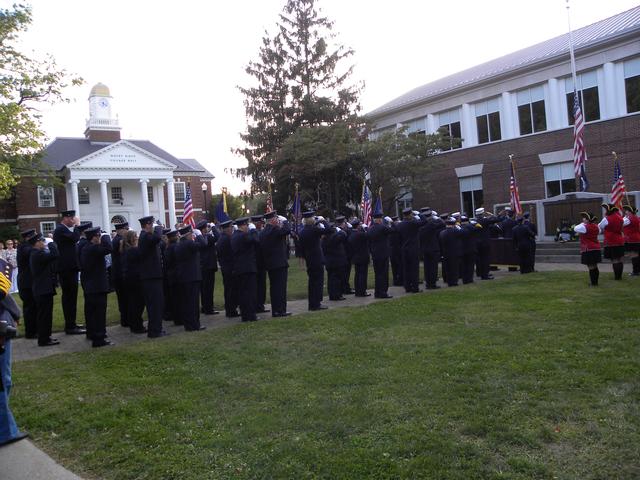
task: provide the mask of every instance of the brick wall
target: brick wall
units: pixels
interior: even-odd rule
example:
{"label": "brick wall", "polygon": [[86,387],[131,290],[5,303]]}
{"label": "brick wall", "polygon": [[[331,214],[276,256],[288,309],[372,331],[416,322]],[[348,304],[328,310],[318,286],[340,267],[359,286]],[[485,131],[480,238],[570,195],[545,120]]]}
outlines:
{"label": "brick wall", "polygon": [[[34,178],[24,177],[15,189],[15,197],[16,211],[18,219],[17,223],[21,231],[30,228],[34,228],[40,231],[40,222],[47,221],[53,221],[58,222],[60,218],[60,212],[67,209],[66,194],[64,186],[59,186],[54,189],[54,195],[55,205],[52,207],[38,207],[37,181]],[[24,216],[35,216],[35,218],[24,218]]]}

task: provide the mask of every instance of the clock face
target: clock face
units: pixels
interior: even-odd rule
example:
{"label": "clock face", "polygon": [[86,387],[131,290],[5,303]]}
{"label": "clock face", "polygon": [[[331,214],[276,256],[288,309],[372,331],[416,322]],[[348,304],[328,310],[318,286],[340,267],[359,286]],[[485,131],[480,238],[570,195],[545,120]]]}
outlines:
{"label": "clock face", "polygon": [[106,108],[108,105],[108,103],[106,99],[101,99],[99,102],[99,106],[103,108]]}

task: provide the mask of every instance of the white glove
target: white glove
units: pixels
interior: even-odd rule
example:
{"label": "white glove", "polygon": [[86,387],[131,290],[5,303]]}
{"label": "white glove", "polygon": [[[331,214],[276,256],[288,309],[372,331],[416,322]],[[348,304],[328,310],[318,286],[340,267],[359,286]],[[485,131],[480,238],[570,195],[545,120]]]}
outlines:
{"label": "white glove", "polygon": [[478,222],[474,220],[470,220],[470,224],[472,225],[476,225],[477,223]]}
{"label": "white glove", "polygon": [[256,228],[255,224],[251,223],[248,224],[248,229],[251,230],[255,230]]}
{"label": "white glove", "polygon": [[385,216],[384,219],[384,221],[388,223],[392,223],[392,221],[391,217],[387,216]]}
{"label": "white glove", "polygon": [[279,217],[277,217],[280,222],[286,222],[287,220],[287,218],[283,216],[279,215],[277,216]]}
{"label": "white glove", "polygon": [[202,232],[198,229],[193,229],[193,233],[197,236],[202,236]]}
{"label": "white glove", "polygon": [[233,231],[237,231],[238,229],[237,225],[234,224],[233,227]]}
{"label": "white glove", "polygon": [[318,221],[323,221],[326,219],[322,216],[317,216],[316,219]]}
{"label": "white glove", "polygon": [[45,237],[44,240],[45,245],[48,245],[54,241],[51,238],[47,237]]}
{"label": "white glove", "polygon": [[342,229],[339,227],[335,227],[336,232],[342,232]]}
{"label": "white glove", "polygon": [[420,218],[418,214],[414,214],[413,218],[416,220],[420,220]]}
{"label": "white glove", "polygon": [[414,216],[418,216],[419,215],[419,211],[415,211],[416,210],[412,211],[412,212]]}
{"label": "white glove", "polygon": [[368,229],[368,225],[364,224],[361,225],[363,230],[367,230]]}
{"label": "white glove", "polygon": [[319,228],[324,230],[325,229],[325,225],[323,223],[319,223],[318,226]]}
{"label": "white glove", "polygon": [[348,229],[352,229],[354,227],[350,224],[352,223],[346,222],[347,227]]}

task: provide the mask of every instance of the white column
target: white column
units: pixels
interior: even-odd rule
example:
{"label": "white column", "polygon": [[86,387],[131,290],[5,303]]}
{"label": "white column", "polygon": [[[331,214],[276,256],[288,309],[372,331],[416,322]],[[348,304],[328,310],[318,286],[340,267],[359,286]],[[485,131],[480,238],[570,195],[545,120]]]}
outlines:
{"label": "white column", "polygon": [[154,198],[159,217],[157,216],[164,225],[166,221],[165,203],[164,198],[164,183],[158,183],[157,196]]}
{"label": "white column", "polygon": [[466,147],[472,146],[477,144],[477,136],[475,133],[475,120],[472,116],[470,103],[463,103],[462,108],[461,131],[463,139],[462,144],[465,148]]}
{"label": "white column", "polygon": [[141,190],[142,201],[143,211],[143,216],[145,217],[150,215],[149,210],[148,193],[147,188],[149,180],[147,179],[140,179],[139,182],[140,182]]}
{"label": "white column", "polygon": [[617,87],[615,66],[611,61],[603,64],[603,71],[602,88],[604,100],[604,106],[605,108],[601,116],[604,119],[618,116],[617,105],[618,89]]}
{"label": "white column", "polygon": [[434,124],[436,123],[434,114],[429,114],[427,115],[426,126],[426,133],[429,134],[435,134],[437,130],[437,126]]}
{"label": "white column", "polygon": [[564,80],[559,80],[555,78],[548,79],[549,100],[545,102],[545,106],[547,117],[547,126],[548,130],[552,130],[562,128],[569,126],[568,121],[566,106],[565,84]]}
{"label": "white column", "polygon": [[176,212],[175,205],[175,200],[174,179],[169,177],[166,181],[167,185],[168,208],[169,210],[169,220],[170,224],[169,227],[173,228],[177,222]]}
{"label": "white column", "polygon": [[72,203],[73,208],[76,212],[76,216],[80,217],[79,203],[79,199],[78,188],[79,180],[75,179],[70,179],[69,183],[71,187]]}
{"label": "white column", "polygon": [[102,209],[102,224],[101,226],[104,231],[110,232],[111,228],[109,209],[107,187],[108,182],[109,184],[109,179],[99,179]]}
{"label": "white column", "polygon": [[513,106],[512,97],[509,92],[503,92],[501,98],[501,126],[502,138],[503,140],[510,139],[515,137],[516,127],[514,124]]}

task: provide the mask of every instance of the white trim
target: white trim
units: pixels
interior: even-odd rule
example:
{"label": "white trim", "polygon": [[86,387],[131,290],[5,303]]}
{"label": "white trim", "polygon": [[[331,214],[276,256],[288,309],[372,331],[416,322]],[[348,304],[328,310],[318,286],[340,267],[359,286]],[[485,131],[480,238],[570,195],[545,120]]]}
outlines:
{"label": "white trim", "polygon": [[[109,151],[117,148],[121,146],[125,146],[153,160],[158,162],[169,169],[174,170],[178,167],[177,166],[160,157],[149,152],[125,140],[120,140],[120,141],[113,143],[106,147],[98,150],[76,160],[66,165],[66,169],[78,168],[78,167],[82,168],[82,164]],[[91,170],[109,170],[122,171],[124,168],[102,168],[92,167]],[[160,168],[149,169],[151,170],[155,170]]]}
{"label": "white trim", "polygon": [[48,232],[47,233],[47,234],[52,233],[55,231],[56,226],[56,222],[54,221],[46,221],[42,222],[43,221],[39,222],[39,229],[41,234],[44,234],[43,224],[53,224],[53,229]]}
{"label": "white trim", "polygon": [[0,218],[0,223],[17,223],[17,219],[4,219]]}
{"label": "white trim", "polygon": [[482,175],[483,169],[483,164],[476,164],[474,165],[470,165],[468,166],[455,168],[455,171],[458,178],[468,177],[471,176]]}
{"label": "white trim", "polygon": [[573,161],[573,149],[567,149],[558,151],[543,153],[538,155],[541,165],[546,165],[566,162]]}
{"label": "white trim", "polygon": [[18,220],[27,219],[48,218],[57,218],[60,216],[57,214],[43,214],[37,215],[18,215],[16,219],[16,221]]}

